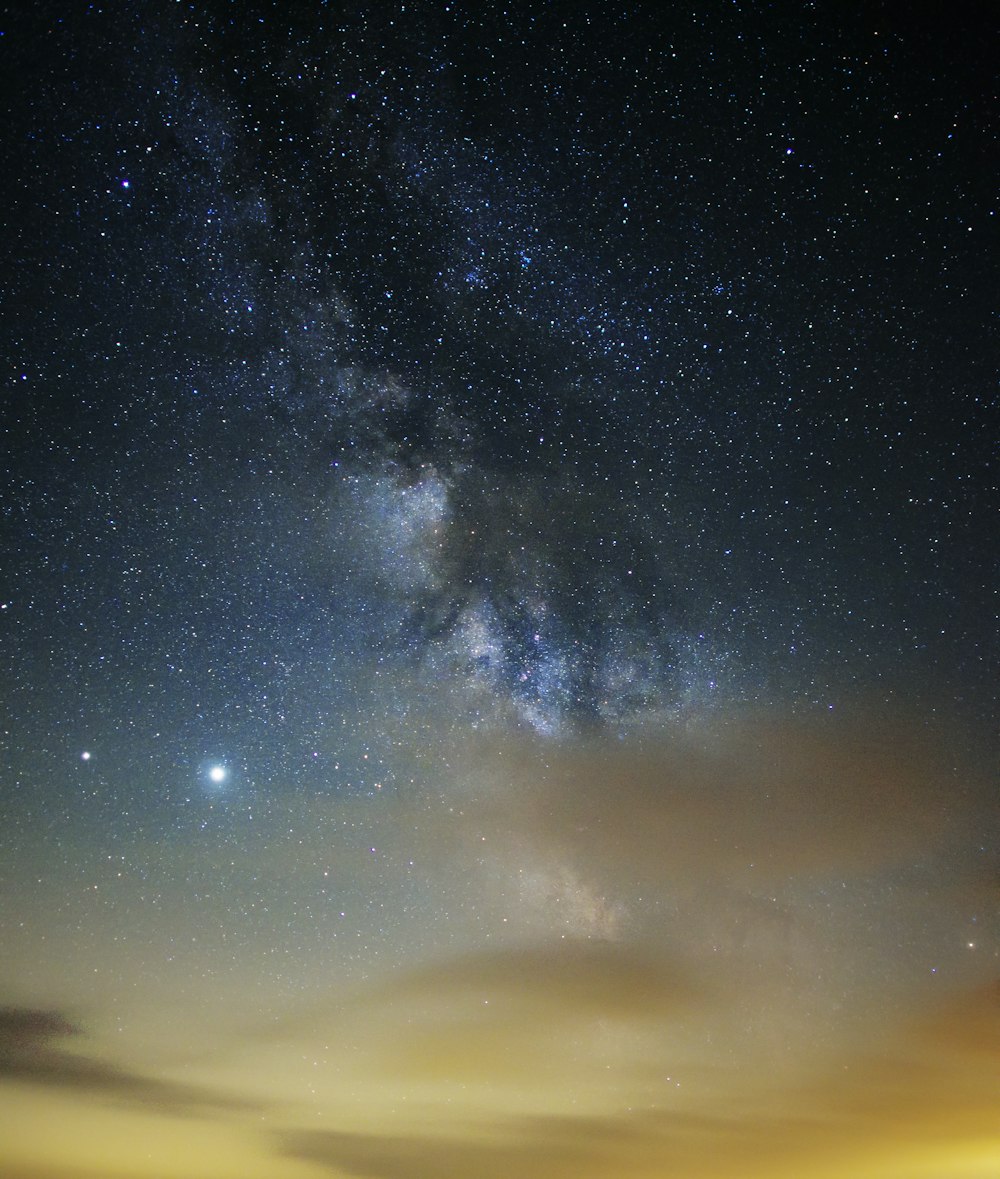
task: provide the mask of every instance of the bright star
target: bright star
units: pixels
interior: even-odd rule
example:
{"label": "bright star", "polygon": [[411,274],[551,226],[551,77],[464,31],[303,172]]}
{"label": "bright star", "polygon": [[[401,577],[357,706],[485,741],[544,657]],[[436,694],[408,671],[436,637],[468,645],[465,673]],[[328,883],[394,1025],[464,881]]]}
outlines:
{"label": "bright star", "polygon": [[225,781],[228,775],[227,767],[219,764],[215,764],[210,767],[208,774],[210,780],[214,783],[219,784]]}

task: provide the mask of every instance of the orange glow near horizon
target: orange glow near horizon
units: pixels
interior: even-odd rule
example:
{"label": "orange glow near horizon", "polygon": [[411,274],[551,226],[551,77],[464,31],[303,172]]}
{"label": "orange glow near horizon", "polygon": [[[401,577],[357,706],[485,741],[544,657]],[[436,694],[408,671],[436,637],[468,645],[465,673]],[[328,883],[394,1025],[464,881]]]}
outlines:
{"label": "orange glow near horizon", "polygon": [[[94,923],[97,940],[87,954],[69,928],[43,927],[50,954],[59,937],[82,958],[77,975],[31,977],[28,933],[17,948],[24,990],[47,996],[46,1004],[9,1004],[0,1021],[0,1166],[13,1179],[464,1179],[663,1179],[992,1179],[1000,1159],[1000,1012],[995,941],[986,916],[990,885],[973,869],[935,896],[907,865],[941,856],[968,828],[959,793],[932,757],[904,755],[906,736],[754,719],[646,745],[638,755],[598,743],[582,753],[525,742],[469,746],[459,760],[461,783],[438,808],[387,799],[369,843],[451,909],[396,937],[398,950],[331,978],[305,971],[302,990],[259,992],[250,958],[225,971],[196,911],[160,911],[163,926],[136,922],[145,961],[186,941],[187,986],[168,1004],[161,985]],[[320,871],[364,871],[363,858],[333,866],[315,820],[351,822],[351,803],[316,803],[275,817],[249,852],[255,878],[276,881]],[[924,956],[954,912],[981,913],[977,945],[964,928],[950,931],[965,952]],[[133,984],[107,1001],[84,978],[113,967]],[[152,873],[163,848],[142,851]],[[291,847],[281,831],[307,831]]]}

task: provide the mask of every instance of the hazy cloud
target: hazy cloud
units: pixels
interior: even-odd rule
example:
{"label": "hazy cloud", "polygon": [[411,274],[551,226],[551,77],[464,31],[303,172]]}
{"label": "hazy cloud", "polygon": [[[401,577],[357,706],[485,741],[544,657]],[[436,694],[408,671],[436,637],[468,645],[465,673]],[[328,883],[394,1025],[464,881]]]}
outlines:
{"label": "hazy cloud", "polygon": [[387,983],[376,995],[379,1000],[414,1002],[431,998],[446,999],[451,1005],[468,997],[479,999],[491,997],[555,1016],[595,1015],[605,1018],[656,1018],[674,1012],[681,1003],[691,1003],[695,989],[661,959],[630,947],[604,942],[566,940],[547,945],[533,945],[473,953],[413,970]]}
{"label": "hazy cloud", "polygon": [[482,744],[464,770],[470,781],[488,784],[466,806],[471,820],[550,856],[572,857],[572,862],[627,875],[630,882],[744,877],[752,864],[755,879],[848,872],[867,875],[912,856],[912,850],[939,847],[953,835],[967,807],[965,778],[923,741],[885,719],[779,719],[764,713],[734,716],[701,731],[674,725],[625,744],[605,739],[554,747],[526,739]]}
{"label": "hazy cloud", "polygon": [[[473,1086],[511,1085],[515,1095],[549,1080],[554,1084],[564,1081],[574,1058],[581,1076],[606,1078],[605,1065],[622,1066],[622,1035],[630,1042],[688,1013],[700,1001],[694,984],[661,958],[615,943],[566,940],[546,945],[512,946],[439,961],[399,974],[353,999],[339,1017],[347,1028],[365,1027],[364,1049],[365,1069],[374,1069],[389,1082],[446,1083]],[[566,1042],[576,1045],[568,1064]]]}
{"label": "hazy cloud", "polygon": [[942,1174],[949,1173],[970,1143],[995,1141],[1000,1084],[995,1065],[1000,1039],[1000,990],[994,986],[956,997],[931,1016],[907,1028],[881,1053],[858,1054],[814,1083],[790,1088],[771,1089],[766,1075],[745,1078],[744,1090],[700,1112],[663,1102],[656,1107],[601,1116],[539,1116],[499,1119],[460,1127],[450,1136],[294,1130],[280,1137],[281,1153],[360,1179],[504,1179],[601,1179],[625,1173],[638,1179],[660,1179],[667,1173],[687,1179],[716,1179],[721,1174],[739,1174],[747,1179],[783,1179],[856,1173],[898,1177],[928,1173],[927,1166],[940,1158]]}
{"label": "hazy cloud", "polygon": [[613,1119],[536,1119],[517,1120],[480,1128],[465,1138],[438,1138],[427,1136],[384,1136],[322,1131],[295,1131],[282,1136],[281,1145],[283,1153],[364,1179],[466,1179],[474,1174],[478,1179],[509,1179],[514,1175],[530,1179],[581,1179],[605,1174],[612,1157],[622,1164],[623,1127]]}

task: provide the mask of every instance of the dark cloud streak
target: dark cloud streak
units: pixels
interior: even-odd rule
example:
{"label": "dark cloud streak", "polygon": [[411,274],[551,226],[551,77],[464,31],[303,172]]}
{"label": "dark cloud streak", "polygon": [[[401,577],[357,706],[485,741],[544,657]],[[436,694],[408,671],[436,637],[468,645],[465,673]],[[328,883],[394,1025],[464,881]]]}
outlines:
{"label": "dark cloud streak", "polygon": [[68,1051],[58,1046],[63,1040],[82,1034],[80,1029],[59,1012],[24,1008],[0,1008],[0,1079],[72,1092],[79,1096],[108,1100],[172,1115],[217,1116],[222,1113],[245,1112],[260,1108],[257,1104],[233,1095],[146,1075],[89,1056]]}

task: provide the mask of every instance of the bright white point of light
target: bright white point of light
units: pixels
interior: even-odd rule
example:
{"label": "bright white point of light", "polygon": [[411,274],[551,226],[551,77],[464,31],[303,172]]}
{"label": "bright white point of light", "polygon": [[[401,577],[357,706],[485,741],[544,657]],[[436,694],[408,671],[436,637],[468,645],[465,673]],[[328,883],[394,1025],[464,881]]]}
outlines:
{"label": "bright white point of light", "polygon": [[92,756],[90,752],[85,750],[81,754],[81,760],[85,761],[89,761]]}
{"label": "bright white point of light", "polygon": [[228,772],[225,766],[216,764],[209,769],[209,779],[214,783],[221,783],[227,779]]}

